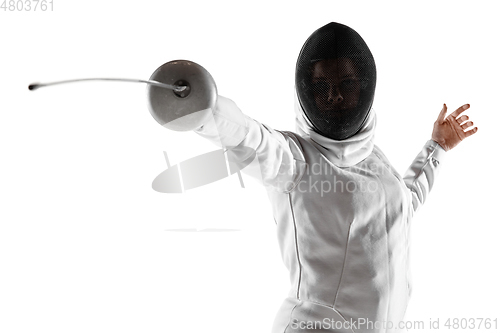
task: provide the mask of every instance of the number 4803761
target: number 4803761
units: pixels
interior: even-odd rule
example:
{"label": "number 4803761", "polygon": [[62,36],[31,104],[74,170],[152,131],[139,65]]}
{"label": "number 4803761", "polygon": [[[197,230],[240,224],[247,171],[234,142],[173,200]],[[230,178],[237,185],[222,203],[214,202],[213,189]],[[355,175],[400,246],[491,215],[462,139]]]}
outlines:
{"label": "number 4803761", "polygon": [[48,1],[46,0],[4,0],[0,6],[0,10],[9,11],[53,11],[53,0]]}

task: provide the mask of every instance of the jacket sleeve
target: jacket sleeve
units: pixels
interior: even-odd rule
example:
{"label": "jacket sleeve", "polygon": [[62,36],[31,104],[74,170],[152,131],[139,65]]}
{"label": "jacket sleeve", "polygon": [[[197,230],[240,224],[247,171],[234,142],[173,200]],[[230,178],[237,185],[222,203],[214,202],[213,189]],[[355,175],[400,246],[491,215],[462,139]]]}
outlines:
{"label": "jacket sleeve", "polygon": [[413,212],[416,212],[422,205],[425,201],[429,193],[433,186],[436,177],[441,167],[440,165],[445,155],[446,151],[436,142],[430,139],[424,146],[420,153],[416,157],[404,176],[404,180],[405,184],[411,193]]}
{"label": "jacket sleeve", "polygon": [[232,100],[219,96],[211,119],[194,132],[220,147],[225,148],[230,169],[240,170],[261,182],[265,186],[271,186],[280,191],[289,192],[296,186],[305,169],[304,157],[300,148],[293,138],[285,133],[272,129],[245,115],[241,111]]}

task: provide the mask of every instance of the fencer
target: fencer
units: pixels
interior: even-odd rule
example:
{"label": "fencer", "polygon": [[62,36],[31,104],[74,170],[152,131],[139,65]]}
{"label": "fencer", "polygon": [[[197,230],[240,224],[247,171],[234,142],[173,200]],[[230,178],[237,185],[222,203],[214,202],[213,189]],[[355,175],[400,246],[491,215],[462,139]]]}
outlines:
{"label": "fencer", "polygon": [[[273,333],[321,332],[400,332],[397,323],[403,320],[411,292],[411,278],[409,274],[409,232],[412,218],[428,197],[447,151],[478,130],[466,115],[459,115],[470,106],[466,104],[449,115],[445,104],[434,124],[431,138],[423,146],[402,178],[374,142],[377,117],[372,107],[376,83],[376,67],[371,51],[358,33],[349,27],[336,23],[330,23],[315,31],[306,41],[298,57],[295,79],[296,132],[275,130],[242,113],[233,101],[219,95],[212,120],[195,129],[196,133],[220,146],[227,147],[235,163],[245,163],[250,156],[246,147],[255,149],[258,160],[258,173],[250,167],[242,169],[262,181],[271,202],[283,261],[289,272],[291,287],[276,315],[272,329]],[[395,327],[381,326],[384,322],[393,322]]]}

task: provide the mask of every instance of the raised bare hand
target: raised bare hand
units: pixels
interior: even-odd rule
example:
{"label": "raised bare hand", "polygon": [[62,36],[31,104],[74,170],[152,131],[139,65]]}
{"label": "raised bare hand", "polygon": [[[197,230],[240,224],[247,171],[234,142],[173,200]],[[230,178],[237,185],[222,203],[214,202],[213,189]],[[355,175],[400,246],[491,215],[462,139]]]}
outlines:
{"label": "raised bare hand", "polygon": [[446,117],[447,107],[445,103],[436,121],[435,120],[432,136],[432,140],[436,141],[442,148],[448,151],[458,145],[461,141],[477,132],[477,127],[471,128],[473,125],[473,121],[468,121],[469,117],[467,115],[459,116],[471,106],[466,104],[456,110]]}

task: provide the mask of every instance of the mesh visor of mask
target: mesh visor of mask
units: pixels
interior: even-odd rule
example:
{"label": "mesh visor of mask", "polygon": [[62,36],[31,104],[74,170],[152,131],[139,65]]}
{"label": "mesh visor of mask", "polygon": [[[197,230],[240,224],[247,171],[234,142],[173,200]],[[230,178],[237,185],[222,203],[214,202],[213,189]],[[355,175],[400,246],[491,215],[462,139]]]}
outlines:
{"label": "mesh visor of mask", "polygon": [[376,69],[373,57],[367,45],[358,33],[349,27],[341,24],[332,22],[316,30],[306,41],[299,55],[296,68],[295,84],[299,101],[306,115],[318,133],[335,140],[344,140],[356,134],[361,128],[372,106],[376,82]]}

